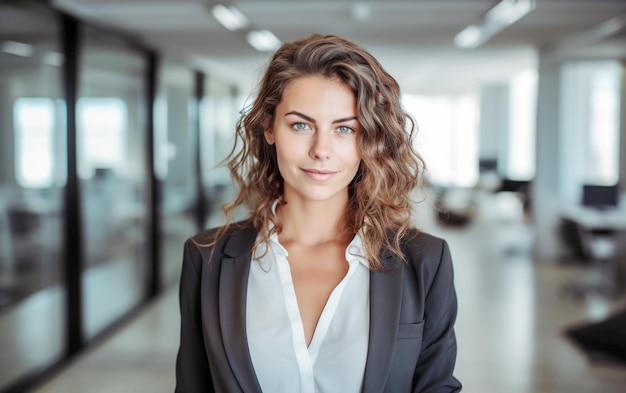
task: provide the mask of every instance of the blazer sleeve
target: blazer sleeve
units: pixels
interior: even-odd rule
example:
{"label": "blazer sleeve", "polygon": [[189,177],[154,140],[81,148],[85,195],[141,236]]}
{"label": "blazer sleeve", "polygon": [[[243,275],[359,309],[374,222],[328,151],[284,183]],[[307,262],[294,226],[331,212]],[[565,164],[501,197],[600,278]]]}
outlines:
{"label": "blazer sleeve", "polygon": [[185,242],[179,293],[181,326],[180,333],[180,344],[176,361],[176,382],[175,393],[214,392],[208,359],[206,354],[201,321],[200,288],[202,256],[196,245],[190,239]]}
{"label": "blazer sleeve", "polygon": [[457,348],[454,327],[457,311],[457,300],[454,285],[452,261],[448,245],[445,241],[441,240],[440,252],[432,283],[426,293],[423,337],[422,348],[417,365],[413,385],[413,392],[445,393],[461,391],[461,384],[453,375],[456,360]]}

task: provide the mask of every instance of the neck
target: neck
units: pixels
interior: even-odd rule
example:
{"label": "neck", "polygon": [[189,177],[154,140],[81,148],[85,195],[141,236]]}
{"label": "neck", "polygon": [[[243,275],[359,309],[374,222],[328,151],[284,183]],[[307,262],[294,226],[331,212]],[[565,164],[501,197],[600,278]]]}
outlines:
{"label": "neck", "polygon": [[300,243],[312,245],[327,242],[332,240],[336,241],[342,239],[347,235],[342,225],[344,216],[347,206],[347,202],[343,204],[331,204],[323,202],[316,202],[300,203],[297,199],[292,202],[288,202],[280,207],[277,213],[282,224],[283,228],[280,236],[282,241],[292,241]]}

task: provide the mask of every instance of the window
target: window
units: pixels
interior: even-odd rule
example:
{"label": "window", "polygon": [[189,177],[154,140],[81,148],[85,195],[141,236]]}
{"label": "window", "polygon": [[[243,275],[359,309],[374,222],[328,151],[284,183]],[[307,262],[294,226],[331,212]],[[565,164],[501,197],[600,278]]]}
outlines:
{"label": "window", "polygon": [[82,137],[80,141],[83,158],[79,172],[85,179],[93,177],[96,168],[104,168],[117,169],[123,162],[126,150],[127,128],[126,120],[128,116],[126,104],[119,98],[106,98],[80,98],[78,102],[78,120]]}
{"label": "window", "polygon": [[444,96],[422,96],[404,95],[403,104],[408,112],[416,119],[418,131],[417,150],[425,160],[430,181],[438,185],[449,186],[469,187],[474,186],[478,178],[477,117],[477,101],[474,95]]}
{"label": "window", "polygon": [[15,101],[14,108],[14,113],[16,177],[18,184],[24,187],[33,188],[46,188],[53,185],[53,166],[55,115],[54,100],[50,98],[20,98]]}
{"label": "window", "polygon": [[588,145],[587,181],[594,184],[611,185],[616,184],[618,180],[618,166],[619,132],[618,128],[619,120],[620,69],[617,63],[606,63],[593,68],[590,77],[590,83],[588,131],[587,139]]}
{"label": "window", "polygon": [[529,180],[533,178],[535,173],[535,141],[536,129],[535,125],[536,115],[535,116],[536,100],[537,74],[536,69],[526,69],[514,75],[511,81],[510,112],[508,159],[506,171],[508,178],[522,180]]}

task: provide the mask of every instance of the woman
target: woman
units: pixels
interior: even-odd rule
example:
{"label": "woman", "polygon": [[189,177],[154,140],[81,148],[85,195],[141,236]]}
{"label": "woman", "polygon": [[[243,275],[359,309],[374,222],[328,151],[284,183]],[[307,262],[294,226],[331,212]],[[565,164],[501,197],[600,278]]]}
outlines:
{"label": "woman", "polygon": [[[399,85],[366,50],[354,43],[336,36],[315,35],[285,44],[272,56],[253,105],[237,124],[238,143],[230,156],[229,168],[241,191],[226,209],[229,225],[199,233],[186,242],[180,289],[181,339],[177,362],[177,392],[460,392],[460,383],[452,376],[456,355],[456,342],[453,328],[457,308],[450,255],[446,242],[411,228],[409,194],[422,177],[422,158],[412,149],[413,121],[401,108]],[[249,219],[233,223],[234,210],[241,206],[249,207]]]}

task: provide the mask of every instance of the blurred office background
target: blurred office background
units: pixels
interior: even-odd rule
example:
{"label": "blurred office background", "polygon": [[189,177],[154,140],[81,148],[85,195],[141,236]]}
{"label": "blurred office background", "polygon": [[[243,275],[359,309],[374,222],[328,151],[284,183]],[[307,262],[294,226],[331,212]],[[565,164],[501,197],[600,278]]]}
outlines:
{"label": "blurred office background", "polygon": [[317,32],[339,34],[356,40],[372,51],[402,86],[405,106],[417,120],[420,131],[417,143],[428,164],[427,188],[416,196],[416,226],[447,239],[453,252],[459,301],[457,374],[468,392],[626,392],[625,321],[604,331],[605,342],[588,349],[570,333],[579,327],[594,326],[620,316],[626,308],[626,197],[626,90],[623,84],[626,54],[626,2],[621,0],[458,0],[332,1],[240,0],[220,4],[203,0],[85,0],[9,1],[0,1],[0,392],[171,392],[174,385],[174,363],[178,340],[177,284],[184,240],[199,230],[222,222],[219,205],[233,196],[228,171],[215,167],[232,147],[234,127],[275,44]]}

